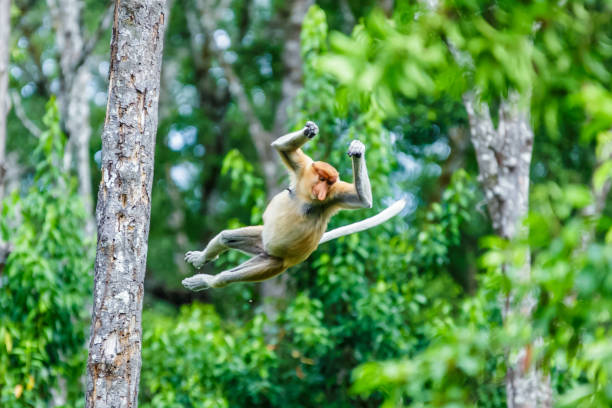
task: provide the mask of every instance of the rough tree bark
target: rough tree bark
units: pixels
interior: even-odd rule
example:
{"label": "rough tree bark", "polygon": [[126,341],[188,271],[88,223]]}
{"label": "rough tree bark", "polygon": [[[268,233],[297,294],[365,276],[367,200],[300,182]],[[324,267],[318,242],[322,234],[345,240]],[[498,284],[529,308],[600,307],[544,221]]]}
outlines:
{"label": "rough tree bark", "polygon": [[[497,234],[505,239],[512,240],[522,233],[521,221],[527,215],[528,207],[530,166],[534,136],[529,121],[528,106],[516,92],[511,92],[508,98],[500,102],[499,111],[499,122],[496,130],[491,118],[487,104],[479,102],[474,93],[466,93],[463,98],[469,119],[472,142],[474,146],[479,167],[479,180],[483,188],[494,230]],[[509,352],[507,363],[508,367],[506,379],[507,405],[510,408],[552,407],[552,393],[548,376],[543,374],[530,360],[528,348]],[[509,295],[502,300],[502,312],[504,317],[511,313],[520,313],[529,316],[535,300],[529,296],[518,304]],[[529,279],[531,270],[529,256],[527,252],[524,265],[518,271],[520,279]]]}
{"label": "rough tree bark", "polygon": [[2,207],[2,202],[4,195],[4,180],[6,172],[6,158],[7,120],[9,105],[8,80],[8,76],[10,44],[10,0],[0,0],[0,210]]}
{"label": "rough tree bark", "polygon": [[165,0],[116,0],[111,50],[108,103],[102,139],[102,178],[98,194],[97,216],[98,224],[98,241],[95,268],[94,301],[87,372],[86,407],[137,407],[141,360],[141,317],[150,215],[155,142],[163,42],[167,16]]}

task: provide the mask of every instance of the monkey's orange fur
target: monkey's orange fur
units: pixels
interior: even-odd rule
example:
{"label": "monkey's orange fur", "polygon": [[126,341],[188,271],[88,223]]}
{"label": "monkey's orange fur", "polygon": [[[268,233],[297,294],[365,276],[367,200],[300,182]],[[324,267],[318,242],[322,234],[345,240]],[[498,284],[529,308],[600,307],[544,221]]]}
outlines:
{"label": "monkey's orange fur", "polygon": [[[267,253],[284,259],[284,266],[288,268],[305,260],[317,247],[331,217],[342,208],[342,203],[335,198],[340,194],[356,194],[354,185],[338,180],[338,172],[334,167],[327,163],[319,161],[314,162],[299,149],[295,153],[294,161],[300,166],[296,172],[296,192],[285,190],[274,197],[266,209],[263,216],[263,240],[264,248]],[[319,206],[316,216],[305,212],[304,205]],[[322,190],[324,195],[318,194]]]}
{"label": "monkey's orange fur", "polygon": [[232,269],[216,275],[199,274],[184,280],[183,284],[194,291],[212,287],[221,287],[234,282],[258,281],[270,278],[303,261],[316,249],[331,217],[341,208],[371,208],[371,190],[364,158],[365,147],[361,142],[353,140],[347,152],[353,159],[354,184],[339,180],[338,171],[328,163],[312,160],[298,147],[317,134],[318,129],[314,123],[308,122],[303,130],[286,135],[278,139],[272,144],[278,151],[281,158],[288,168],[292,180],[290,188],[276,195],[267,206],[263,216],[263,226],[255,226],[223,231],[210,241],[203,251],[188,252],[185,259],[197,267],[214,259],[226,250],[232,248],[254,255],[250,260]]}

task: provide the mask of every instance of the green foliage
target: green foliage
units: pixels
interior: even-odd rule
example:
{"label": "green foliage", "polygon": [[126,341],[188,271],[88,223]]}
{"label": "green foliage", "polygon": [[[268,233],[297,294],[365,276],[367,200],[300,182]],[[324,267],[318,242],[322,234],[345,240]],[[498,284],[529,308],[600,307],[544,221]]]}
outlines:
{"label": "green foliage", "polygon": [[447,267],[450,260],[448,252],[451,247],[461,245],[461,233],[460,228],[462,224],[469,224],[478,218],[471,211],[471,207],[477,200],[477,187],[466,172],[460,170],[452,176],[451,184],[443,193],[441,203],[434,203],[426,216],[427,222],[409,241],[414,243],[414,249],[410,251],[408,256],[416,260],[419,267],[425,267],[430,270]]}
{"label": "green foliage", "polygon": [[609,310],[612,305],[612,283],[609,272],[612,262],[612,248],[607,244],[601,242],[603,219],[594,219],[579,212],[584,203],[567,201],[571,211],[557,211],[554,192],[558,186],[550,185],[541,189],[538,199],[543,216],[529,218],[530,229],[540,231],[537,235],[529,240],[536,253],[533,262],[533,285],[539,295],[534,317],[534,328],[546,338],[547,345],[543,352],[559,375],[560,405],[578,407],[605,407],[611,405],[610,382],[612,354],[609,346],[610,326]]}
{"label": "green foliage", "polygon": [[[362,22],[349,37],[339,34],[332,36],[332,52],[318,67],[346,84],[337,101],[344,102],[344,91],[374,107],[380,106],[383,116],[401,116],[398,94],[410,98],[422,96],[447,99],[476,88],[484,100],[493,103],[512,89],[533,96],[532,110],[537,124],[553,138],[566,131],[575,158],[578,144],[597,139],[593,191],[584,184],[588,173],[578,176],[565,166],[552,174],[565,184],[551,182],[536,186],[529,223],[531,228],[530,241],[509,243],[492,238],[482,242],[485,251],[479,265],[488,270],[475,297],[464,301],[459,314],[453,314],[425,334],[432,342],[421,351],[395,362],[365,364],[355,371],[355,391],[360,395],[384,394],[387,405],[436,406],[494,406],[504,402],[502,384],[505,367],[499,350],[543,339],[546,346],[536,350],[538,364],[553,368],[553,380],[563,406],[608,406],[610,402],[606,346],[597,340],[607,336],[608,313],[597,313],[608,308],[607,282],[601,274],[608,267],[607,250],[599,241],[606,230],[600,220],[581,216],[593,202],[595,194],[602,194],[610,179],[610,113],[609,78],[609,30],[600,25],[612,15],[608,4],[593,2],[550,3],[494,2],[440,2],[433,11],[401,3],[391,19],[377,13]],[[414,260],[422,259],[429,268],[448,265],[456,237],[462,237],[453,224],[462,218],[470,221],[470,212],[450,210],[459,216],[445,222],[440,205],[434,204],[429,215],[432,225],[425,224],[411,242],[417,243],[410,253]],[[539,300],[533,327],[521,316],[508,316],[503,326],[499,319],[475,319],[465,312],[467,306],[478,316],[498,316],[496,293],[508,294],[512,287],[517,298],[536,293]],[[533,281],[519,280],[514,269],[526,261],[525,251],[530,245],[534,252]],[[543,169],[555,161],[542,162],[539,154],[552,147],[539,142],[534,160]],[[562,127],[567,123],[582,131],[580,141]],[[576,161],[576,166],[594,159],[591,153]],[[500,265],[506,265],[506,275],[499,275]],[[558,153],[562,158],[565,150],[559,142]],[[457,200],[469,197],[465,192],[458,195]]]}
{"label": "green foliage", "polygon": [[[182,253],[202,244],[222,229],[260,223],[265,204],[265,185],[250,134],[248,121],[233,97],[218,59],[202,45],[228,36],[223,58],[232,65],[259,120],[269,130],[273,124],[284,76],[282,27],[286,26],[290,3],[234,1],[218,14],[213,38],[190,31],[191,0],[174,1],[165,42],[164,69],[169,75],[162,87],[148,261],[147,293],[181,304],[195,299],[207,301],[161,312],[159,299],[150,296],[143,322],[143,360],[141,405],[152,407],[400,406],[505,407],[505,351],[542,339],[534,346],[533,363],[550,370],[558,406],[611,406],[610,285],[612,226],[609,201],[601,199],[612,178],[611,5],[604,1],[439,1],[433,10],[423,2],[396,1],[393,12],[377,10],[367,2],[325,0],[310,8],[302,24],[301,49],[304,86],[289,111],[290,128],[299,129],[307,119],[316,121],[322,133],[305,146],[306,153],[337,166],[344,180],[350,180],[351,167],[345,151],[352,138],[365,142],[375,209],[342,212],[333,219],[331,229],[373,214],[394,199],[405,196],[411,204],[404,214],[374,229],[326,243],[305,262],[286,272],[291,295],[280,304],[278,320],[269,323],[263,316],[256,285],[238,285],[188,296],[179,285],[182,275],[193,272],[182,263]],[[82,236],[83,215],[71,180],[58,170],[62,144],[53,107],[44,126],[50,128],[40,142],[32,137],[9,137],[7,150],[20,156],[22,192],[7,199],[0,222],[1,238],[16,245],[0,278],[0,406],[49,406],[50,393],[64,377],[69,407],[83,404],[80,387],[85,358],[83,313],[90,298],[91,243]],[[469,126],[460,95],[475,88],[495,116],[497,103],[511,88],[531,97],[531,117],[535,135],[528,236],[511,243],[492,236],[477,178],[478,169],[469,141]],[[53,34],[44,2],[14,2],[10,87],[21,94],[27,115],[40,127],[46,101],[59,73]],[[516,300],[529,294],[537,299],[531,320],[511,315],[502,323],[499,299],[513,288]],[[91,109],[94,132],[104,119],[105,67],[93,72],[96,97]],[[96,30],[104,4],[87,0],[82,17],[87,31]],[[230,251],[205,272],[214,273],[243,261],[245,255]],[[528,249],[532,252],[533,279],[518,281],[516,272]],[[13,109],[8,124],[10,136],[26,134]],[[102,40],[91,59],[108,60],[107,45]],[[100,149],[100,140],[93,138],[90,157]]]}
{"label": "green foliage", "polygon": [[228,177],[231,182],[231,186],[230,191],[239,197],[239,203],[246,208],[252,207],[250,221],[250,225],[257,225],[262,223],[263,208],[265,208],[265,187],[263,181],[255,172],[254,166],[236,149],[232,149],[224,158],[221,170],[221,174]]}
{"label": "green foliage", "polygon": [[327,50],[327,44],[328,26],[325,12],[319,7],[316,5],[312,5],[309,9],[302,24],[301,37],[301,53],[305,63],[310,65],[311,61],[310,56],[321,54]]}
{"label": "green foliage", "polygon": [[319,67],[339,79],[353,97],[372,98],[380,105],[387,116],[398,116],[398,95],[414,98],[429,95],[446,95],[457,96],[468,90],[477,90],[485,101],[496,101],[513,89],[532,96],[533,115],[550,135],[558,137],[566,120],[561,112],[581,115],[575,108],[585,109],[592,114],[582,132],[588,139],[601,130],[607,130],[612,123],[609,116],[610,84],[612,76],[607,68],[611,61],[609,29],[606,25],[612,15],[612,8],[608,2],[508,2],[439,1],[433,9],[426,8],[426,2],[400,2],[391,18],[375,12],[355,28],[351,36],[335,33],[331,37],[332,52],[321,61]]}
{"label": "green foliage", "polygon": [[328,351],[332,344],[330,338],[330,334],[328,329],[323,323],[323,305],[321,301],[317,299],[312,299],[308,297],[307,293],[304,292],[297,295],[283,316],[285,323],[285,328],[293,337],[291,340],[292,345],[299,350],[300,355],[320,355]]}
{"label": "green foliage", "polygon": [[53,390],[60,390],[59,380],[63,379],[67,399],[72,407],[81,405],[83,391],[79,379],[85,368],[86,352],[84,348],[88,313],[87,303],[91,295],[93,255],[93,243],[84,238],[85,215],[73,181],[62,172],[61,165],[63,143],[56,106],[53,100],[49,104],[43,121],[47,129],[42,135],[33,154],[38,164],[28,193],[21,196],[16,192],[4,203],[0,225],[1,238],[14,246],[0,277],[0,338],[2,351],[0,355],[0,404],[4,407],[45,407],[50,405]]}
{"label": "green foliage", "polygon": [[[306,262],[287,271],[296,295],[286,300],[274,325],[275,329],[264,335],[264,319],[246,306],[254,287],[246,285],[226,289],[215,299],[216,313],[209,307],[183,307],[177,316],[161,316],[153,312],[146,314],[141,401],[144,405],[195,406],[204,403],[222,406],[379,406],[383,394],[350,394],[351,372],[357,365],[376,359],[399,358],[414,354],[451,327],[462,291],[446,271],[452,268],[458,281],[467,272],[462,264],[452,265],[453,251],[459,250],[470,230],[469,224],[480,221],[482,217],[474,211],[478,197],[475,183],[466,172],[458,171],[437,204],[410,216],[414,224],[408,229],[402,217],[370,231],[326,243]],[[326,13],[313,5],[304,21],[302,35],[305,87],[292,114],[297,128],[307,119],[319,123],[321,134],[305,147],[307,153],[336,165],[345,179],[350,178],[351,166],[345,152],[351,139],[357,138],[366,142],[368,166],[375,195],[375,210],[383,208],[390,198],[403,192],[393,188],[393,176],[400,171],[396,158],[399,149],[376,104],[338,97],[337,81],[315,68],[328,51]],[[225,155],[221,172],[229,197],[228,204],[242,209],[231,214],[227,226],[234,227],[250,222],[257,223],[263,208],[263,183],[241,148]],[[332,228],[363,218],[368,210],[342,212],[334,218]],[[240,261],[243,255],[228,252],[215,266],[220,269]],[[470,389],[483,395],[497,395],[498,387],[488,387],[473,380]],[[423,124],[406,126],[417,134]],[[243,208],[255,208],[245,220]],[[427,154],[424,149],[412,153],[419,158]],[[419,139],[427,147],[432,138]],[[489,379],[488,374],[480,371],[481,379]],[[426,235],[420,241],[417,237],[423,230]],[[437,159],[427,157],[432,166]]]}
{"label": "green foliage", "polygon": [[[532,363],[550,368],[559,406],[586,407],[607,407],[612,403],[609,391],[612,351],[609,346],[612,285],[609,272],[612,262],[610,246],[597,241],[602,221],[583,216],[579,211],[591,203],[589,191],[574,185],[563,189],[553,183],[536,187],[532,201],[532,211],[527,221],[530,231],[529,237],[515,242],[507,242],[492,236],[481,244],[489,249],[481,257],[481,265],[489,271],[482,276],[480,288],[474,297],[466,298],[455,312],[439,310],[429,327],[428,338],[432,339],[426,348],[409,357],[395,361],[364,364],[354,371],[354,392],[360,395],[370,395],[374,390],[385,395],[385,407],[403,403],[412,406],[504,406],[503,379],[506,365],[503,350],[516,349],[518,345],[535,344]],[[523,315],[509,315],[502,326],[498,307],[499,293],[508,294],[511,287],[516,300],[528,296],[536,296],[536,303],[530,324]],[[528,245],[533,251],[532,278],[526,281],[511,271],[525,262],[524,255]],[[500,264],[506,264],[506,275],[500,275]]]}
{"label": "green foliage", "polygon": [[266,345],[263,335],[264,318],[259,316],[242,328],[225,325],[211,306],[194,304],[182,307],[177,316],[167,316],[146,312],[143,319],[143,362],[140,399],[142,407],[198,407],[267,406],[275,396],[278,385],[272,381],[271,372],[277,363],[277,357]]}
{"label": "green foliage", "polygon": [[365,20],[363,25],[356,27],[351,38],[336,32],[330,39],[331,47],[334,52],[321,59],[319,66],[322,70],[330,72],[342,82],[349,82],[350,86],[347,90],[352,97],[357,97],[362,92],[372,93],[377,102],[386,113],[397,113],[389,83],[393,84],[403,95],[411,98],[434,91],[436,87],[431,71],[446,70],[448,65],[443,44],[431,42],[432,37],[424,34],[431,27],[413,24],[398,30],[394,24],[389,24],[382,13],[374,13]]}

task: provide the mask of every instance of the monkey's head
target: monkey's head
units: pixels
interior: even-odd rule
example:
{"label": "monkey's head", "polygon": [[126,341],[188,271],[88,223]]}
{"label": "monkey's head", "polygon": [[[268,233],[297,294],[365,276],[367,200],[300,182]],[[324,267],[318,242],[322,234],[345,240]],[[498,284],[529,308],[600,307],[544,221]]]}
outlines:
{"label": "monkey's head", "polygon": [[312,163],[312,169],[311,174],[312,186],[311,190],[312,194],[317,200],[321,201],[325,200],[329,192],[329,190],[338,179],[339,173],[335,168],[326,162],[317,161]]}

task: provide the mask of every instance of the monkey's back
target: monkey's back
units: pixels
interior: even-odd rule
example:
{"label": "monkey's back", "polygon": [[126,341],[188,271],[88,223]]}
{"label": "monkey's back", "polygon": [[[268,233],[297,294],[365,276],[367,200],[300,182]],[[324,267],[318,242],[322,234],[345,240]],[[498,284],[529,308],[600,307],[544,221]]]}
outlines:
{"label": "monkey's back", "polygon": [[264,249],[268,254],[285,259],[285,267],[290,267],[306,259],[317,247],[320,240],[326,229],[331,213],[324,210],[315,214],[304,211],[305,203],[285,189],[273,198],[266,209],[263,216],[264,225],[262,236]]}

